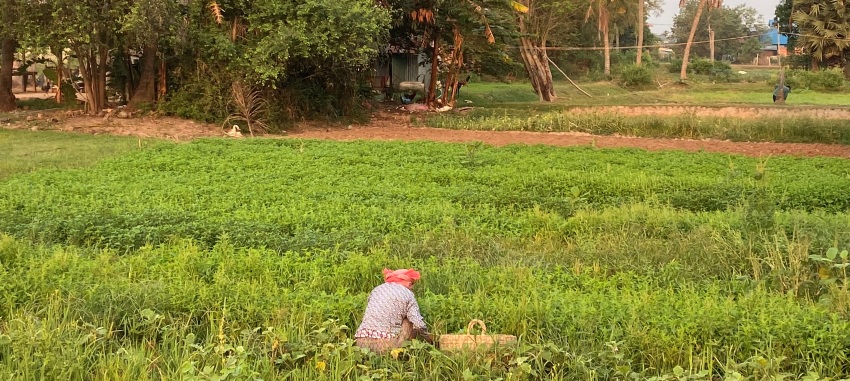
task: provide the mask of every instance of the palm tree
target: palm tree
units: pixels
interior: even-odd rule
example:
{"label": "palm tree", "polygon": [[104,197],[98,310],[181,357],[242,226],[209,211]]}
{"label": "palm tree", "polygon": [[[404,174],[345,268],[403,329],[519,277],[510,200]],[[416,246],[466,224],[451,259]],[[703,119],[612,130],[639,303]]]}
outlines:
{"label": "palm tree", "polygon": [[[613,24],[615,31],[615,38],[618,42],[621,27],[633,25],[639,21],[635,9],[633,0],[591,0],[585,18],[585,23],[595,13],[597,16],[597,28],[603,41],[604,51],[604,73],[609,76],[611,72],[611,42],[610,29]],[[616,46],[619,47],[619,41]]]}
{"label": "palm tree", "polygon": [[828,65],[832,62],[840,62],[850,51],[850,11],[846,7],[843,2],[823,0],[798,0],[794,2],[795,10],[792,15],[792,19],[799,27],[802,33],[797,43],[811,54],[814,60]]}
{"label": "palm tree", "polygon": [[[683,81],[687,80],[687,69],[690,52],[697,27],[703,12],[706,7],[710,10],[722,7],[723,0],[698,0],[699,2],[698,6],[690,32],[689,37],[684,50],[680,75],[680,80]],[[679,6],[681,8],[685,6],[688,0],[680,0]]]}

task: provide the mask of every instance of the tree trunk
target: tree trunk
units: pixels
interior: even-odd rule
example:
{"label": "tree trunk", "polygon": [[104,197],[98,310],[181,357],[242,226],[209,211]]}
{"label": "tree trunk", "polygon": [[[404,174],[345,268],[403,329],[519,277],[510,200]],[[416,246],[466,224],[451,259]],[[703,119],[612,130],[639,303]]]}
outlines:
{"label": "tree trunk", "polygon": [[12,90],[12,79],[14,59],[14,54],[16,46],[16,40],[9,38],[3,38],[0,42],[0,57],[1,55],[0,68],[0,111],[5,112],[16,110],[16,99]]}
{"label": "tree trunk", "polygon": [[521,56],[530,81],[541,102],[553,102],[557,97],[554,91],[553,80],[549,62],[545,39],[530,38],[524,18],[520,16],[518,22],[521,34],[524,36],[520,38],[521,45],[520,50]]}
{"label": "tree trunk", "polygon": [[158,45],[155,43],[145,45],[143,52],[141,72],[139,82],[129,103],[130,108],[134,109],[143,103],[153,103],[156,99],[156,83],[157,79],[156,74]]}
{"label": "tree trunk", "polygon": [[[63,49],[55,49],[55,54],[57,58],[56,66],[57,76],[57,84],[56,82],[57,90],[55,98],[57,103],[61,103],[64,101],[62,91],[62,86],[64,74]],[[54,50],[52,47],[50,51]]]}
{"label": "tree trunk", "polygon": [[90,48],[86,49],[76,48],[77,53],[80,64],[80,70],[84,84],[86,101],[86,111],[90,114],[94,115],[99,113],[105,106],[105,85],[106,61],[108,58],[108,51],[104,46],[95,50]]}
{"label": "tree trunk", "polygon": [[436,103],[436,87],[438,75],[438,54],[439,32],[434,29],[433,44],[433,50],[431,60],[431,70],[428,90],[428,94],[426,104],[430,107],[435,107]]}
{"label": "tree trunk", "polygon": [[109,58],[109,49],[101,45],[99,48],[97,72],[96,72],[98,77],[97,88],[97,93],[100,106],[99,111],[105,107],[107,102],[106,85],[106,74],[108,67],[107,62]]}
{"label": "tree trunk", "polygon": [[683,55],[682,61],[682,65],[680,75],[680,80],[683,81],[687,80],[687,71],[688,63],[690,52],[693,42],[696,30],[698,26],[701,15],[706,5],[706,0],[700,0],[694,19],[690,33],[685,48]]}
{"label": "tree trunk", "polygon": [[455,107],[455,105],[457,94],[457,87],[461,70],[463,66],[463,45],[464,39],[456,25],[453,29],[454,39],[454,44],[452,52],[450,65],[443,96],[443,106]]}
{"label": "tree trunk", "polygon": [[611,56],[610,52],[611,48],[609,32],[608,32],[607,28],[603,31],[604,45],[604,74],[609,77],[611,73]]}
{"label": "tree trunk", "polygon": [[615,26],[615,30],[614,45],[615,48],[619,49],[620,45],[620,34],[619,27],[617,26]]}
{"label": "tree trunk", "polygon": [[645,20],[644,9],[645,4],[644,3],[645,0],[638,0],[638,35],[637,48],[636,65],[640,66],[642,63],[642,58],[644,39]]}
{"label": "tree trunk", "polygon": [[160,60],[159,77],[159,84],[156,92],[157,94],[156,101],[158,102],[164,100],[167,90],[167,69],[165,60]]}
{"label": "tree trunk", "polygon": [[520,52],[528,75],[532,85],[541,102],[552,102],[557,98],[554,91],[553,81],[546,50],[538,46],[529,38],[523,37],[521,40]]}

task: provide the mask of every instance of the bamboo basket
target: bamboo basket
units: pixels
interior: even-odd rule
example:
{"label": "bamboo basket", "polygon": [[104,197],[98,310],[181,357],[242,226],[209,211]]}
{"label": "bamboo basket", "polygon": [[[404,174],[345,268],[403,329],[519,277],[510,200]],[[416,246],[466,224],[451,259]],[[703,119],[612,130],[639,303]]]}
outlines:
{"label": "bamboo basket", "polygon": [[[451,351],[460,350],[473,350],[490,347],[494,345],[503,345],[517,341],[514,335],[486,334],[486,326],[483,321],[476,319],[472,319],[467,328],[467,334],[444,334],[439,337],[439,346],[441,350],[447,350]],[[468,334],[476,324],[481,328],[481,335]]]}

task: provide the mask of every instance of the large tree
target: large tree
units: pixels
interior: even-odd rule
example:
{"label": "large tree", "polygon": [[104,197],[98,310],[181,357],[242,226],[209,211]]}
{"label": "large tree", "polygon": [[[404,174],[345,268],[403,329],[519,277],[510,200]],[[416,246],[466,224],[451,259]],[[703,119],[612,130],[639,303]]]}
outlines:
{"label": "large tree", "polygon": [[795,0],[792,19],[802,33],[798,43],[805,51],[812,55],[814,60],[827,66],[844,66],[850,56],[850,11],[844,1],[828,0]]}
{"label": "large tree", "polygon": [[[604,74],[611,75],[611,44],[613,39],[617,48],[619,48],[619,38],[627,30],[632,29],[636,30],[638,25],[644,25],[644,21],[642,21],[645,16],[639,11],[640,5],[633,0],[590,0],[585,17],[585,22],[595,15],[595,21],[596,27],[603,44]],[[652,7],[655,7],[655,2],[652,0]],[[614,31],[613,36],[611,32],[612,27]],[[642,34],[642,29],[638,34]]]}
{"label": "large tree", "polygon": [[122,21],[122,31],[125,35],[126,45],[133,50],[141,53],[141,69],[137,83],[129,83],[133,87],[130,98],[130,106],[134,108],[144,103],[151,103],[156,100],[157,64],[158,55],[162,44],[174,39],[181,22],[178,4],[175,0],[132,0],[130,11],[125,16]]}
{"label": "large tree", "polygon": [[440,59],[446,67],[443,96],[442,100],[443,105],[453,107],[456,99],[460,73],[464,66],[465,52],[471,40],[477,44],[496,44],[496,38],[490,25],[491,19],[506,14],[511,5],[517,2],[501,0],[413,0],[414,4],[410,16],[418,26],[430,54],[431,74],[427,88],[428,98],[426,102],[432,107],[437,106],[436,89],[439,73]]}
{"label": "large tree", "polygon": [[17,0],[3,0],[1,4],[3,8],[2,13],[0,13],[0,111],[6,112],[16,109],[16,99],[13,93],[12,88],[13,67],[15,59],[15,54],[18,43],[18,38],[21,32],[20,28],[19,17],[17,14],[19,4]]}
{"label": "large tree", "polygon": [[67,46],[76,55],[84,85],[87,112],[95,114],[105,108],[107,99],[106,88],[106,80],[111,58],[111,54],[118,45],[119,37],[122,26],[121,20],[130,8],[129,0],[111,0],[89,1],[67,0],[52,0],[47,3],[49,13],[52,17],[50,25],[44,32],[51,35],[51,45],[62,51]]}
{"label": "large tree", "polygon": [[636,0],[638,5],[638,12],[636,29],[638,30],[637,52],[636,59],[636,64],[641,66],[642,62],[642,58],[644,42],[644,35],[646,22],[645,13],[645,0]]}
{"label": "large tree", "polygon": [[791,18],[794,7],[794,0],[781,0],[775,9],[775,18],[779,25],[780,33],[784,34],[788,39],[787,49],[792,52],[797,42],[799,31],[797,25],[792,22]]}
{"label": "large tree", "polygon": [[0,49],[0,111],[10,111],[16,108],[15,97],[12,90],[13,67],[15,60],[15,54],[22,42],[31,45],[38,45],[36,36],[43,20],[41,12],[44,0],[0,0]]}
{"label": "large tree", "polygon": [[[694,39],[695,34],[699,25],[702,14],[706,7],[710,9],[722,7],[722,0],[693,0],[697,2],[697,8],[695,12],[686,45],[683,54],[683,58],[680,76],[680,81],[685,81],[687,78],[687,67],[689,62],[690,54]],[[686,0],[680,0],[679,7],[683,7],[689,2]]]}
{"label": "large tree", "polygon": [[[766,30],[755,8],[740,5],[735,7],[723,6],[703,11],[700,17],[699,24],[703,26],[696,29],[693,40],[704,41],[709,41],[709,25],[715,33],[715,59],[739,59],[745,62],[754,57],[757,52],[761,50],[760,35]],[[699,3],[691,0],[674,19],[673,35],[676,40],[681,41],[686,40],[689,36]],[[695,56],[710,58],[711,50],[709,44],[702,44],[694,44],[691,49],[691,54]]]}
{"label": "large tree", "polygon": [[12,88],[12,82],[14,58],[17,42],[13,37],[5,36],[0,37],[0,111],[6,112],[11,111],[16,109],[16,98],[13,93]]}
{"label": "large tree", "polygon": [[578,14],[579,8],[575,1],[561,0],[519,0],[517,9],[518,25],[520,33],[520,54],[532,85],[540,100],[550,102],[555,100],[556,96],[549,61],[550,59],[546,48],[552,35],[560,28],[566,27]]}

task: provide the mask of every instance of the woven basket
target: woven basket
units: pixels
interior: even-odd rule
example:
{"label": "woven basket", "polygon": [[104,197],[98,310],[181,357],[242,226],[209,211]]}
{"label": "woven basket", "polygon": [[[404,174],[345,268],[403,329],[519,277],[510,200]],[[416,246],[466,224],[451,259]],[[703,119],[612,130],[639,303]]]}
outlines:
{"label": "woven basket", "polygon": [[439,336],[439,345],[441,350],[472,350],[490,347],[494,345],[502,345],[516,341],[516,337],[511,335],[494,335],[486,333],[486,326],[483,321],[476,319],[472,319],[467,328],[467,333],[471,332],[473,327],[477,324],[481,329],[481,335],[463,334],[447,334]]}

